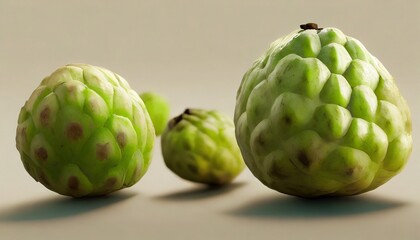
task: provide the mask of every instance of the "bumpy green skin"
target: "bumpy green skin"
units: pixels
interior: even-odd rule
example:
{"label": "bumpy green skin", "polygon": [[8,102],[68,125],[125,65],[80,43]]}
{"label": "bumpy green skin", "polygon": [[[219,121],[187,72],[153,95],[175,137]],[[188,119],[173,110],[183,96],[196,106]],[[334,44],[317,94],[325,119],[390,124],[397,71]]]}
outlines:
{"label": "bumpy green skin", "polygon": [[159,136],[161,135],[165,128],[169,119],[170,111],[170,109],[169,104],[167,100],[161,96],[155,93],[151,92],[146,92],[141,94],[140,95],[140,96],[144,103],[147,109],[153,123],[155,130],[156,135]]}
{"label": "bumpy green skin", "polygon": [[325,28],[321,30],[312,30],[296,31],[274,42],[264,56],[257,60],[244,76],[238,92],[234,120],[236,128],[236,137],[246,164],[255,176],[267,186],[280,192],[303,197],[338,196],[359,194],[377,188],[402,170],[412,150],[411,121],[410,112],[405,100],[401,96],[393,78],[378,60],[368,52],[358,40],[344,35],[340,30],[333,28]]}
{"label": "bumpy green skin", "polygon": [[183,114],[171,120],[161,137],[161,146],[163,156],[166,166],[181,178],[195,182],[213,185],[222,185],[230,182],[243,171],[245,165],[235,138],[235,132],[232,119],[220,112],[197,109],[187,109]]}
{"label": "bumpy green skin", "polygon": [[153,125],[144,104],[138,95],[122,77],[106,69],[84,64],[72,64],[61,67],[44,79],[35,90],[22,108],[19,115],[16,139],[16,145],[25,168],[32,177],[51,190],[61,194],[76,197],[103,195],[135,184],[146,172],[150,162],[155,136]]}

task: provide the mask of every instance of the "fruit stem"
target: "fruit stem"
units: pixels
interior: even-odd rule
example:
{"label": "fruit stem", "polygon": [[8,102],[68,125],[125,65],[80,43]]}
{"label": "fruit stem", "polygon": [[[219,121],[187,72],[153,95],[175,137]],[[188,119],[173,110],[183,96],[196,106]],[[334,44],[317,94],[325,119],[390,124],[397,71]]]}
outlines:
{"label": "fruit stem", "polygon": [[304,24],[301,24],[300,27],[302,30],[308,30],[313,29],[318,30],[322,30],[322,28],[318,28],[318,24],[314,23],[308,23]]}
{"label": "fruit stem", "polygon": [[169,121],[168,126],[169,129],[173,129],[179,122],[183,120],[183,116],[186,115],[191,115],[192,113],[191,114],[191,109],[187,108],[183,113]]}

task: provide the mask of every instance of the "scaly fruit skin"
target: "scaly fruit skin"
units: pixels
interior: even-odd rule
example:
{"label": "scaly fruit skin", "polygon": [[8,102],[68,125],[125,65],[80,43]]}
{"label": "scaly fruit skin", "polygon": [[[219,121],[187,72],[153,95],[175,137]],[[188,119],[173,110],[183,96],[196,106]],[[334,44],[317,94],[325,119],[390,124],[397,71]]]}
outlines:
{"label": "scaly fruit skin", "polygon": [[165,128],[169,119],[170,111],[170,109],[169,104],[167,100],[161,96],[155,93],[151,92],[147,92],[140,94],[140,96],[144,103],[147,109],[153,123],[155,130],[156,136],[160,136]]}
{"label": "scaly fruit skin", "polygon": [[174,118],[169,122],[167,127],[161,137],[161,146],[163,156],[166,166],[181,178],[195,182],[213,185],[222,185],[231,182],[235,177],[241,173],[245,166],[235,139],[235,132],[232,119],[225,115],[217,111],[210,111],[199,109],[186,109],[184,113]]}
{"label": "scaly fruit skin", "polygon": [[358,40],[344,35],[341,31],[335,28],[298,30],[272,43],[269,49],[245,74],[237,94],[234,122],[236,127],[236,137],[246,164],[255,176],[268,187],[283,193],[304,197],[339,196],[359,194],[377,188],[402,170],[412,150],[411,121],[409,108],[400,93],[393,78],[378,60],[368,52]]}
{"label": "scaly fruit skin", "polygon": [[155,136],[153,126],[144,104],[138,95],[122,77],[106,69],[85,64],[71,64],[59,68],[49,76],[45,78],[35,90],[22,108],[19,115],[16,138],[16,145],[25,168],[32,177],[51,190],[61,194],[76,197],[102,195],[133,185],[144,175],[150,163]]}

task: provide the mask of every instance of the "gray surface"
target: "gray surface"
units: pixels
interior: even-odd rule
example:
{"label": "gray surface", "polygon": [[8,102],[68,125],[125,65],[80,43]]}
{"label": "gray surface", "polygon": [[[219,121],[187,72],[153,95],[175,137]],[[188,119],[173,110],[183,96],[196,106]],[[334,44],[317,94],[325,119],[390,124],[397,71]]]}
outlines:
{"label": "gray surface", "polygon": [[0,109],[1,113],[0,136],[0,239],[90,239],[97,237],[104,239],[352,239],[420,239],[420,194],[418,190],[419,148],[414,147],[410,160],[404,171],[384,186],[370,193],[351,198],[309,201],[293,198],[267,189],[246,170],[232,187],[224,189],[205,189],[177,178],[163,165],[159,142],[156,146],[153,163],[145,177],[136,186],[106,198],[75,200],[57,195],[32,180],[21,164],[14,140],[17,117],[20,108],[41,79],[59,66],[73,62],[84,62],[109,68],[126,78],[137,91],[154,90],[167,97],[172,105],[172,117],[187,107],[215,108],[229,114],[233,113],[236,91],[243,74],[255,59],[266,50],[270,42],[298,27],[303,22],[314,21],[323,26],[333,26],[362,41],[369,50],[382,61],[395,78],[412,111],[415,146],[418,140],[419,109],[416,99],[419,89],[420,64],[418,43],[420,36],[420,1],[407,1],[273,1],[102,1],[11,1],[0,0]]}

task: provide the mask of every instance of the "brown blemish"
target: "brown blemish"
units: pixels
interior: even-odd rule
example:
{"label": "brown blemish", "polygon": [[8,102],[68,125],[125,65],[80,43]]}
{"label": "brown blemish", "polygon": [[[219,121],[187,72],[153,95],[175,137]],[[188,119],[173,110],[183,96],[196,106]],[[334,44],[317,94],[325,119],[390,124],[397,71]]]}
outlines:
{"label": "brown blemish", "polygon": [[44,147],[39,147],[41,148],[35,149],[35,155],[39,160],[46,161],[48,157],[48,153]]}
{"label": "brown blemish", "polygon": [[109,147],[110,149],[109,143],[104,143],[106,144],[96,144],[96,155],[98,159],[102,161],[107,159],[109,154]]}
{"label": "brown blemish", "polygon": [[256,141],[257,141],[259,145],[263,146],[265,144],[265,140],[263,136],[261,135],[263,134],[259,134],[256,139]]}
{"label": "brown blemish", "polygon": [[293,120],[289,117],[291,116],[285,116],[284,121],[287,125],[290,125],[292,121]]}
{"label": "brown blemish", "polygon": [[332,127],[332,122],[329,120],[327,123],[328,130],[329,129],[333,128]]}
{"label": "brown blemish", "polygon": [[118,143],[121,148],[124,148],[126,146],[127,142],[127,138],[125,133],[124,132],[120,132],[118,133],[116,138]]}
{"label": "brown blemish", "polygon": [[75,91],[77,87],[74,85],[68,85],[67,88],[68,92],[71,93],[75,92]]}
{"label": "brown blemish", "polygon": [[71,140],[77,141],[78,140],[83,136],[83,131],[82,126],[78,123],[70,123],[67,127],[66,131],[67,135],[67,137]]}
{"label": "brown blemish", "polygon": [[269,168],[269,176],[279,179],[285,179],[289,177],[290,176],[284,173],[286,172],[282,170],[284,169],[275,166],[271,166],[273,167]]}
{"label": "brown blemish", "polygon": [[346,168],[345,175],[348,176],[352,176],[354,172],[355,169],[353,168],[348,168],[347,170]]}
{"label": "brown blemish", "polygon": [[117,180],[115,177],[112,177],[108,179],[107,180],[105,184],[106,187],[112,187],[116,184]]}
{"label": "brown blemish", "polygon": [[91,97],[93,98],[89,98],[89,102],[88,102],[90,109],[94,112],[98,112],[96,111],[100,110],[100,104],[99,100],[96,100],[98,99]]}
{"label": "brown blemish", "polygon": [[79,186],[79,181],[76,176],[70,176],[68,179],[68,180],[67,184],[69,189],[74,190],[78,190]]}
{"label": "brown blemish", "polygon": [[39,178],[40,182],[46,186],[50,186],[50,184],[46,177],[44,172],[42,172],[39,176]]}
{"label": "brown blemish", "polygon": [[190,172],[194,173],[198,173],[198,169],[197,166],[196,166],[192,164],[188,164],[187,166],[190,171]]}
{"label": "brown blemish", "polygon": [[48,125],[50,118],[51,111],[49,107],[48,106],[46,107],[41,111],[40,116],[40,120],[41,124],[45,126]]}
{"label": "brown blemish", "polygon": [[26,134],[27,128],[25,127],[24,126],[21,130],[21,134],[20,132],[22,141],[25,141],[26,143]]}
{"label": "brown blemish", "polygon": [[304,151],[300,151],[298,155],[298,160],[307,168],[309,168],[310,164],[310,160],[307,155]]}

